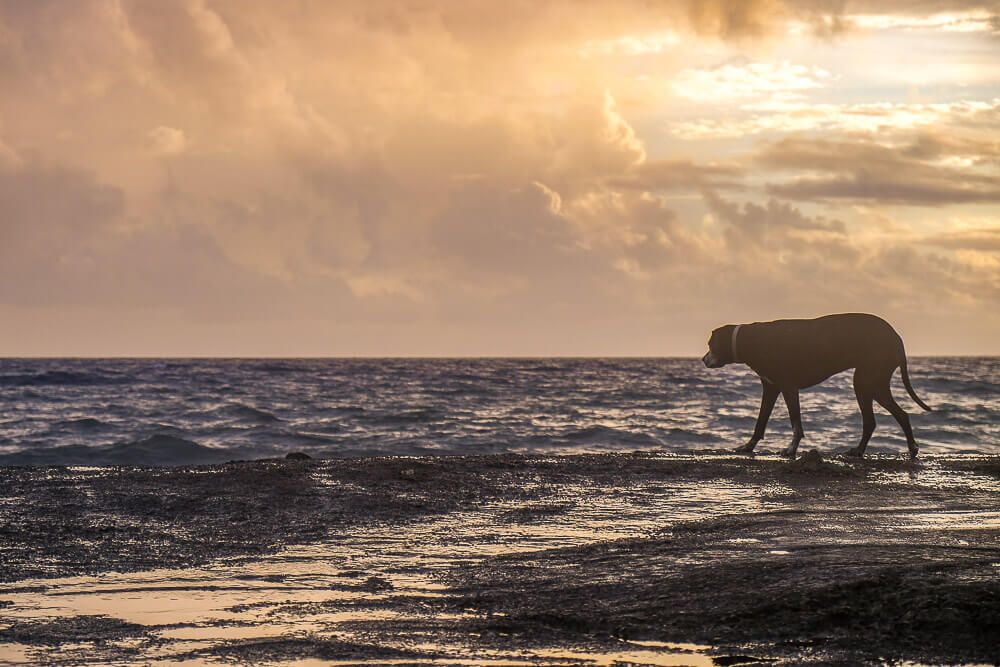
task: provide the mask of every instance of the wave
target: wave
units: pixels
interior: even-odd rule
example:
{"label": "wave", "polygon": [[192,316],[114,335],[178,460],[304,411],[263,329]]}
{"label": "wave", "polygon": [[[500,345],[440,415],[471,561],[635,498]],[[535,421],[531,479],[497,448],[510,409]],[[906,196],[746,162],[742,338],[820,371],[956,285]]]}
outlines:
{"label": "wave", "polygon": [[109,424],[99,419],[91,417],[78,418],[58,421],[54,426],[58,427],[76,429],[85,431],[98,429],[110,426]]}
{"label": "wave", "polygon": [[503,389],[495,385],[500,383],[482,383],[476,384],[469,382],[463,383],[455,383],[449,386],[435,387],[428,388],[429,392],[438,397],[460,397],[464,396],[481,398],[498,395]]}
{"label": "wave", "polygon": [[424,423],[441,420],[445,415],[441,410],[431,407],[416,408],[392,412],[376,412],[366,413],[364,416],[365,421],[376,422],[385,425],[399,425]]}
{"label": "wave", "polygon": [[326,444],[333,443],[338,443],[343,441],[343,437],[308,431],[293,431],[284,434],[280,437],[284,437],[305,442],[322,443]]}
{"label": "wave", "polygon": [[994,396],[1000,393],[1000,384],[979,379],[930,378],[918,381],[914,378],[913,383],[919,394],[924,389],[928,394],[937,393],[946,393],[977,397]]}
{"label": "wave", "polygon": [[282,421],[279,417],[267,411],[252,406],[241,404],[232,404],[225,411],[239,418],[249,420],[266,423]]}
{"label": "wave", "polygon": [[713,417],[713,420],[718,423],[723,425],[743,428],[748,427],[752,428],[756,423],[756,416],[724,414],[720,414]]}
{"label": "wave", "polygon": [[[297,448],[314,456],[326,450],[337,456],[499,453],[513,451],[549,452],[708,449],[723,441],[741,444],[754,428],[760,393],[759,380],[746,369],[707,373],[698,360],[333,360],[40,360],[0,359],[0,462],[28,464],[177,464],[245,458]],[[1000,449],[1000,359],[925,361],[911,364],[917,391],[935,410],[924,415],[908,404],[895,376],[894,394],[911,416],[918,441],[926,442],[928,453],[964,448],[993,453]],[[861,424],[847,373],[802,394],[808,441],[825,447],[856,442]],[[770,438],[789,438],[786,408],[779,402],[767,433]],[[892,418],[879,409],[877,434],[899,434]],[[173,437],[174,441],[146,439],[149,434]]]}
{"label": "wave", "polygon": [[281,373],[303,371],[305,365],[288,362],[267,362],[265,363],[255,364],[247,366],[247,370],[266,373]]}
{"label": "wave", "polygon": [[26,450],[0,455],[0,465],[21,466],[125,465],[132,466],[170,466],[215,464],[232,460],[248,453],[238,448],[219,449],[205,446],[186,439],[164,434],[156,434],[142,440],[102,446],[68,445],[40,449]]}
{"label": "wave", "polygon": [[713,433],[705,432],[699,432],[684,428],[675,427],[668,430],[667,435],[668,440],[672,441],[676,440],[685,444],[695,442],[718,442],[726,439],[721,436]]}
{"label": "wave", "polygon": [[113,430],[115,425],[93,417],[81,417],[57,420],[48,424],[44,435],[50,438],[79,438],[102,437],[105,441],[108,431]]}
{"label": "wave", "polygon": [[15,387],[50,386],[77,386],[115,384],[121,384],[129,380],[120,376],[91,372],[65,371],[54,371],[50,370],[36,373],[21,373],[0,375],[0,386]]}
{"label": "wave", "polygon": [[958,443],[967,443],[973,438],[966,431],[959,429],[955,429],[927,427],[922,427],[915,433],[919,442],[923,442],[931,444],[938,443],[945,443],[949,444]]}
{"label": "wave", "polygon": [[575,443],[598,444],[624,444],[638,446],[663,446],[663,441],[649,434],[600,425],[593,425],[583,428],[566,430],[552,438],[548,438],[544,436],[533,436],[532,440],[539,442],[559,440]]}
{"label": "wave", "polygon": [[201,416],[211,417],[215,418],[220,417],[245,422],[262,423],[273,423],[282,421],[281,418],[268,411],[248,405],[237,403],[230,403],[198,413]]}
{"label": "wave", "polygon": [[546,364],[538,364],[532,365],[517,369],[517,372],[526,373],[553,373],[566,372],[568,368],[564,365]]}
{"label": "wave", "polygon": [[666,374],[656,378],[659,383],[665,383],[681,385],[706,385],[711,381],[705,377],[679,374],[679,375]]}
{"label": "wave", "polygon": [[335,416],[342,416],[349,417],[362,415],[366,413],[367,411],[364,407],[352,405],[348,405],[344,406],[334,406],[321,408],[322,413]]}

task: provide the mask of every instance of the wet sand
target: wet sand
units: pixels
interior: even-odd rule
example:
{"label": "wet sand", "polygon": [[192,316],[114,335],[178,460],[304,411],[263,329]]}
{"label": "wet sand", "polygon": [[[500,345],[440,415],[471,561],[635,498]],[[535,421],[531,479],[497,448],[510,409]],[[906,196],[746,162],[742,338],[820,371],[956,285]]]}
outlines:
{"label": "wet sand", "polygon": [[231,663],[564,665],[575,664],[697,665],[912,662],[921,663],[997,663],[1000,651],[1000,458],[972,456],[820,461],[808,454],[791,463],[766,455],[751,458],[711,453],[663,455],[645,453],[541,458],[514,456],[248,462],[190,468],[0,468],[0,663]]}

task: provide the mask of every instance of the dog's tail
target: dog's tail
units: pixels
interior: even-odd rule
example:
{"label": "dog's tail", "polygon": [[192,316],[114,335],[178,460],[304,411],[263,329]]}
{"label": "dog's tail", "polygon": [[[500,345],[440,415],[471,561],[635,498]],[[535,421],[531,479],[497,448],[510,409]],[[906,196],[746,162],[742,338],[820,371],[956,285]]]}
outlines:
{"label": "dog's tail", "polygon": [[911,384],[908,373],[907,366],[907,362],[905,352],[901,345],[900,352],[901,362],[900,360],[901,377],[904,385],[910,397],[925,411],[932,411],[932,409],[919,398]]}

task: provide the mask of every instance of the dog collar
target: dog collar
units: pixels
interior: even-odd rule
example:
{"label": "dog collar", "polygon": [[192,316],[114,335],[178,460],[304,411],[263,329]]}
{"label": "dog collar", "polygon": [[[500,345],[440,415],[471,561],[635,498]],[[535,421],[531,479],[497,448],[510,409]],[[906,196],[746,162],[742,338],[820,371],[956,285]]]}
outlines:
{"label": "dog collar", "polygon": [[733,331],[732,337],[731,344],[732,357],[734,362],[738,362],[739,360],[737,352],[737,336],[740,329],[742,325],[736,325]]}

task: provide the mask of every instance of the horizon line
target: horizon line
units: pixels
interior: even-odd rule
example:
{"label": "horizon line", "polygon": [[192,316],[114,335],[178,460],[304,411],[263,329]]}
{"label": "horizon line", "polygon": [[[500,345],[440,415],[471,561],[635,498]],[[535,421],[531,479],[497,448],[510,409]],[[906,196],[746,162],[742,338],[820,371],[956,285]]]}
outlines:
{"label": "horizon line", "polygon": [[[130,355],[116,356],[94,355],[0,355],[0,361],[40,361],[109,360],[272,360],[299,361],[338,360],[585,360],[611,359],[628,360],[671,359],[697,360],[701,359],[701,355],[336,355],[314,356],[263,355],[255,356],[185,355]],[[1000,353],[986,354],[956,354],[907,354],[907,359],[926,358],[951,358],[955,359],[1000,358]]]}

